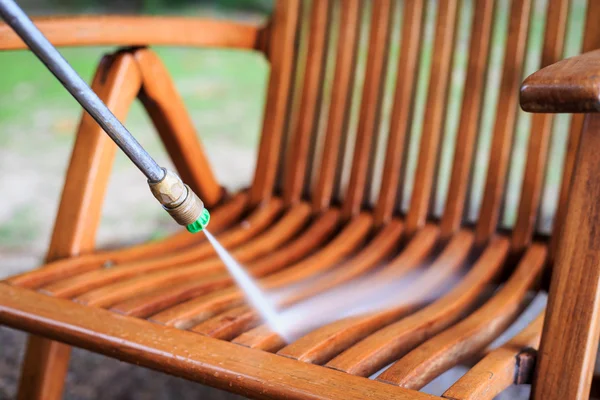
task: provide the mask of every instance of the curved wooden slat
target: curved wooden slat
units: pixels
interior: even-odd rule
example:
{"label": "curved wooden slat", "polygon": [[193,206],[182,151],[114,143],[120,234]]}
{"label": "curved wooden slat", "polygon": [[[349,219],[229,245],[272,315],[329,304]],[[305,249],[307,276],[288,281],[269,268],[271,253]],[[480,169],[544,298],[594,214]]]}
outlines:
{"label": "curved wooden slat", "polygon": [[492,140],[490,156],[483,198],[476,230],[478,243],[484,243],[492,236],[497,227],[506,179],[513,136],[516,121],[518,98],[518,89],[522,75],[530,18],[531,0],[513,0],[510,11],[510,19],[504,55],[504,63]]}
{"label": "curved wooden slat", "polygon": [[[382,260],[391,255],[402,234],[402,223],[396,220],[381,229],[373,239],[362,249],[345,263],[343,267],[324,274],[307,287],[298,288],[278,302],[278,309],[284,309],[334,288],[368,272],[377,266]],[[260,321],[259,313],[251,307],[246,307],[243,312],[241,307],[234,310],[229,310],[206,321],[191,329],[209,336],[221,338],[221,335],[230,339],[241,334]]]}
{"label": "curved wooden slat", "polygon": [[[363,338],[369,334],[394,321],[416,307],[414,304],[403,304],[397,307],[365,315],[347,318],[328,324],[309,333],[279,351],[281,355],[306,362],[317,363],[324,363]],[[375,279],[398,280],[416,268],[431,252],[437,236],[437,229],[429,232],[430,238],[423,234],[417,234],[409,243],[399,256],[395,259],[379,273],[375,275]],[[451,251],[455,251],[456,243],[451,247]]]}
{"label": "curved wooden slat", "polygon": [[[518,251],[523,250],[531,242],[540,206],[540,201],[546,169],[550,138],[552,130],[553,114],[535,114],[532,120],[525,172],[521,190],[521,195],[517,219],[513,231],[513,248]],[[542,68],[557,62],[562,58],[569,6],[570,0],[557,0],[547,6],[546,27],[541,63]]]}
{"label": "curved wooden slat", "polygon": [[243,346],[268,352],[276,352],[285,346],[286,346],[286,343],[280,335],[271,330],[271,329],[266,323],[255,328],[243,333],[243,334],[232,340],[232,342]]}
{"label": "curved wooden slat", "polygon": [[285,163],[285,176],[283,192],[283,200],[286,205],[297,203],[301,198],[307,170],[309,147],[311,137],[316,134],[321,108],[321,98],[323,87],[322,81],[325,71],[325,63],[327,54],[328,36],[330,21],[330,12],[333,4],[333,0],[320,0],[311,4],[311,10],[306,64],[304,70],[304,78],[298,113],[298,124],[292,135],[289,146],[289,153],[286,157]]}
{"label": "curved wooden slat", "polygon": [[442,237],[447,238],[458,230],[463,220],[467,194],[473,163],[473,155],[479,130],[484,101],[483,101],[485,89],[487,82],[486,78],[493,25],[493,18],[496,4],[495,0],[475,1],[469,51],[469,57],[460,117],[448,194],[443,216],[440,224],[442,232]]}
{"label": "curved wooden slat", "polygon": [[[266,289],[272,289],[299,282],[316,274],[325,272],[353,251],[365,240],[366,236],[372,225],[372,218],[365,214],[361,214],[347,224],[332,241],[315,253],[282,271],[271,275],[259,281],[260,286]],[[167,325],[176,326],[183,329],[196,324],[213,316],[217,313],[239,304],[243,299],[243,293],[236,288],[230,288],[210,295],[197,298],[168,309],[151,317],[152,321]]]}
{"label": "curved wooden slat", "polygon": [[425,224],[433,188],[433,182],[437,157],[446,109],[453,51],[455,43],[455,36],[456,22],[459,9],[457,0],[440,0],[438,6],[438,12],[433,50],[433,59],[427,97],[418,161],[414,179],[415,185],[412,193],[409,210],[406,219],[406,229],[409,234],[413,233]]}
{"label": "curved wooden slat", "polygon": [[463,320],[420,345],[383,372],[377,379],[389,383],[413,389],[420,389],[437,376],[468,357],[483,349],[507,328],[522,309],[525,295],[535,285],[538,278],[546,261],[547,249],[545,245],[534,244],[524,255],[517,268],[505,285],[489,300],[476,311]]}
{"label": "curved wooden slat", "polygon": [[207,336],[223,340],[230,340],[239,334],[239,332],[249,329],[257,325],[260,321],[260,315],[251,308],[247,306],[239,306],[226,311],[218,316],[207,320],[197,325],[189,330]]}
{"label": "curved wooden slat", "polygon": [[[147,243],[123,249],[101,252],[75,258],[60,260],[46,265],[39,269],[9,278],[6,282],[13,285],[33,289],[49,284],[54,281],[67,278],[99,268],[108,262],[117,265],[142,259],[157,257],[168,253],[183,249],[194,244],[200,244],[205,236],[191,235],[186,231],[161,241]],[[218,232],[238,219],[247,206],[247,194],[240,193],[212,212],[211,230]]]}
{"label": "curved wooden slat", "polygon": [[[499,272],[508,252],[509,242],[504,238],[496,238],[490,242],[477,261],[465,276],[446,294],[431,304],[417,312],[397,322],[382,329],[353,346],[326,364],[326,366],[356,375],[369,376],[403,355],[419,344],[457,320],[476,300],[489,282]],[[464,262],[467,256],[465,250],[471,248],[469,244],[458,247],[458,253],[446,261],[441,257],[436,260],[437,268],[431,268],[420,278],[418,283],[424,287],[433,283],[443,283],[456,274],[457,270]]]}
{"label": "curved wooden slat", "polygon": [[[203,242],[188,250],[171,255],[152,259],[118,265],[108,269],[99,269],[78,275],[44,286],[41,290],[48,294],[59,297],[72,297],[119,280],[125,279],[142,274],[164,269],[171,269],[178,266],[200,261],[214,254],[212,246],[207,242]],[[282,201],[273,201],[260,208],[246,220],[240,222],[235,228],[228,230],[218,237],[227,246],[236,246],[242,244],[264,229],[275,219],[282,209]],[[215,213],[215,217],[219,217],[219,213]]]}
{"label": "curved wooden slat", "polygon": [[286,397],[294,399],[313,400],[333,399],[360,400],[366,399],[435,400],[433,396],[388,385],[303,363],[195,334],[150,323],[144,320],[117,315],[106,310],[87,307],[62,299],[45,296],[31,291],[0,283],[0,323],[19,329],[42,335],[122,360],[241,394],[248,397],[265,399]]}
{"label": "curved wooden slat", "polygon": [[419,59],[419,51],[422,37],[427,0],[414,0],[404,3],[400,52],[391,124],[388,138],[380,192],[375,212],[376,225],[388,222],[392,217],[396,202],[400,182],[401,170],[405,151],[405,143],[410,124],[418,71]]}
{"label": "curved wooden slat", "polygon": [[270,49],[271,68],[266,101],[263,125],[254,178],[250,191],[250,204],[255,205],[271,198],[279,162],[281,142],[285,131],[286,123],[289,118],[289,109],[294,67],[297,57],[296,40],[299,22],[301,0],[288,0],[276,3],[271,22],[270,34],[271,38]]}
{"label": "curved wooden slat", "polygon": [[337,49],[335,70],[328,119],[323,148],[328,150],[323,152],[319,172],[318,182],[312,197],[315,210],[321,211],[329,207],[334,187],[336,168],[340,154],[341,138],[347,130],[350,117],[350,107],[355,80],[357,47],[359,43],[361,0],[343,0],[341,4],[339,28],[339,40]]}
{"label": "curved wooden slat", "polygon": [[372,3],[371,19],[365,81],[363,88],[359,118],[349,183],[344,200],[343,212],[345,217],[349,218],[359,214],[362,205],[364,193],[368,192],[367,187],[370,183],[367,178],[369,168],[373,138],[378,135],[380,122],[381,108],[383,101],[383,91],[386,73],[392,19],[395,4],[394,0],[380,0]]}
{"label": "curved wooden slat", "polygon": [[[78,16],[74,17],[50,17],[33,19],[37,26],[53,45],[58,47],[67,46],[113,46],[128,47],[154,45],[183,46],[198,47],[227,47],[251,49],[256,48],[261,27],[259,26],[220,20],[180,17],[122,16]],[[15,50],[28,48],[7,24],[0,23],[0,50]]]}
{"label": "curved wooden slat", "polygon": [[[288,345],[283,355],[307,362],[322,363],[327,361],[342,351],[374,331],[394,321],[406,311],[405,306],[400,308],[365,316],[353,317],[334,322],[317,329]],[[417,233],[406,246],[399,256],[390,261],[375,277],[381,279],[398,279],[420,265],[423,261],[433,250],[439,231],[437,227],[429,225]],[[232,341],[248,347],[261,349],[268,351],[277,351],[286,345],[278,334],[270,330],[265,325],[244,333]]]}
{"label": "curved wooden slat", "polygon": [[521,332],[502,346],[493,350],[472,368],[447,390],[443,393],[442,397],[454,400],[491,400],[512,384],[522,384],[528,381],[527,377],[531,375],[534,363],[532,353],[538,348],[542,331],[545,310]]}
{"label": "curved wooden slat", "polygon": [[[260,277],[278,270],[298,260],[317,249],[319,245],[322,245],[333,232],[339,221],[339,210],[331,209],[325,212],[296,238],[270,254],[247,264],[248,272],[255,277]],[[231,277],[228,273],[224,275],[208,279],[202,278],[156,290],[136,296],[112,306],[111,310],[126,315],[141,317],[147,317],[176,304],[204,294],[207,287],[214,287],[217,280],[231,283]]]}
{"label": "curved wooden slat", "polygon": [[[77,296],[74,300],[82,303],[102,307],[108,307],[138,294],[158,288],[168,284],[178,283],[188,280],[224,271],[222,262],[218,256],[199,263],[162,270],[110,284]],[[242,262],[250,261],[274,250],[292,237],[305,225],[310,214],[310,207],[306,204],[299,204],[293,208],[268,230],[250,242],[234,250],[232,254]]]}

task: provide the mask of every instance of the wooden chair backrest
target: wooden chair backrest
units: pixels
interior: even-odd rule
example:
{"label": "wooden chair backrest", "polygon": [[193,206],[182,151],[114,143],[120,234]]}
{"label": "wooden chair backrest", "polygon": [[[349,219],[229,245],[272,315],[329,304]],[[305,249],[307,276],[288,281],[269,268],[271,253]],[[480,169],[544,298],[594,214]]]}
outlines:
{"label": "wooden chair backrest", "polygon": [[586,26],[596,24],[600,13],[600,2],[581,0],[375,0],[278,0],[270,25],[269,54],[271,69],[263,131],[251,197],[256,204],[273,194],[281,194],[288,205],[307,198],[317,212],[333,204],[340,204],[347,218],[366,208],[373,208],[378,225],[386,222],[397,213],[405,216],[407,230],[412,233],[430,219],[439,220],[446,238],[467,222],[474,224],[480,244],[500,228],[511,229],[515,251],[524,248],[536,234],[549,235],[565,213],[565,206],[582,120],[580,116],[527,115],[519,109],[519,87],[525,75],[567,56],[600,47],[599,37],[585,36]]}

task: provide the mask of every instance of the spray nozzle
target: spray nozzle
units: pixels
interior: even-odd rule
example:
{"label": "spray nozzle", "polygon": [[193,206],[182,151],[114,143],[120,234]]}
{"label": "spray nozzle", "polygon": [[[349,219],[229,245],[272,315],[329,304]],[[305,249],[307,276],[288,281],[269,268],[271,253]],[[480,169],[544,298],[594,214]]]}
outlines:
{"label": "spray nozzle", "polygon": [[162,179],[157,182],[148,182],[150,189],[154,196],[177,223],[186,227],[189,232],[196,233],[202,230],[207,226],[210,219],[210,214],[204,207],[203,203],[200,199],[181,179],[177,174],[167,169],[163,168],[165,173]]}

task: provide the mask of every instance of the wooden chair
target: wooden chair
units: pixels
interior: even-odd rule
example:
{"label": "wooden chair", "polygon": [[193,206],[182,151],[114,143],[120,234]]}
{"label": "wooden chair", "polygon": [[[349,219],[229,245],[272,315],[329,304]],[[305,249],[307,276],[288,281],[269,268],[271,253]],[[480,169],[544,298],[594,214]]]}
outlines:
{"label": "wooden chair", "polygon": [[[31,333],[20,388],[20,398],[59,399],[72,345],[251,397],[308,399],[433,398],[417,390],[453,366],[467,362],[474,366],[442,395],[452,399],[490,399],[510,385],[532,383],[534,399],[588,397],[597,345],[600,266],[600,120],[600,67],[600,1],[588,1],[585,24],[566,22],[582,1],[553,0],[541,8],[531,0],[427,1],[281,0],[266,26],[252,26],[223,21],[140,17],[89,17],[40,19],[36,23],[56,46],[114,45],[123,48],[101,60],[92,86],[121,119],[134,99],[140,97],[180,174],[199,194],[212,212],[211,230],[266,288],[282,288],[314,277],[311,287],[295,294],[298,301],[373,272],[396,280],[420,268],[419,278],[436,291],[459,273],[463,277],[437,300],[346,318],[320,327],[290,344],[262,325],[203,238],[182,232],[165,240],[114,251],[95,250],[94,238],[115,147],[86,114],[82,117],[45,266],[0,283],[0,322]],[[236,48],[262,53],[271,62],[266,108],[254,180],[248,190],[228,196],[217,183],[181,101],[160,61],[147,45]],[[546,290],[543,272],[552,272],[547,309],[521,333],[496,350],[485,350],[521,312],[531,291]],[[528,53],[542,70],[529,77],[520,91],[523,109],[533,112],[527,145],[519,147],[517,121],[527,117],[518,111],[519,89]],[[582,55],[562,62],[566,32],[584,36]],[[25,48],[4,24],[0,29],[0,49]],[[510,173],[524,167],[517,207],[512,207]],[[554,112],[575,113],[568,126],[553,123]],[[501,61],[492,62],[494,43],[503,43]],[[557,191],[548,182],[549,170],[562,178]],[[540,20],[545,28],[542,41],[533,38]],[[467,47],[456,39],[467,25]],[[462,91],[462,102],[455,101],[454,90]],[[492,124],[481,123],[491,109]],[[490,296],[489,286],[504,283]],[[375,380],[366,378],[384,368]],[[467,66],[461,76],[460,60]]]}

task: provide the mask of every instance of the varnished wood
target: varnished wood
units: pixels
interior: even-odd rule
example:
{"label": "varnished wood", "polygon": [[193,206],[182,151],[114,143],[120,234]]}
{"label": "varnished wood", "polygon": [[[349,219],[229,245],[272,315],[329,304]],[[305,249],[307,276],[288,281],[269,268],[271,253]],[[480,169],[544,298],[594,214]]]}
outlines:
{"label": "varnished wood", "polygon": [[467,191],[472,167],[473,155],[483,107],[483,99],[485,84],[485,74],[487,70],[494,12],[496,4],[495,0],[476,1],[473,19],[473,23],[465,88],[455,149],[454,159],[445,210],[441,221],[442,237],[446,238],[457,231],[464,218],[463,214],[467,195]]}
{"label": "varnished wood", "polygon": [[286,204],[294,204],[300,201],[305,182],[307,166],[310,161],[308,155],[311,136],[316,135],[321,106],[320,102],[323,88],[322,81],[324,76],[328,42],[327,38],[330,21],[330,14],[332,2],[328,0],[313,2],[310,19],[310,30],[308,42],[307,59],[304,74],[304,79],[298,114],[298,124],[289,145],[290,149],[286,159],[285,170],[286,176],[284,186],[283,199]]}
{"label": "varnished wood", "polygon": [[545,263],[547,249],[541,245],[534,245],[526,253],[511,277],[503,287],[488,301],[476,311],[455,325],[425,342],[413,350],[379,375],[378,380],[412,389],[420,389],[434,378],[484,348],[503,332],[516,317],[522,308],[526,293],[534,286]]}
{"label": "varnished wood", "polygon": [[[102,307],[106,307],[136,295],[170,284],[183,282],[188,280],[211,275],[216,272],[224,272],[222,261],[218,258],[212,258],[198,263],[194,263],[170,269],[161,270],[124,280],[119,280],[93,290],[88,291],[77,296],[75,300],[82,303]],[[306,204],[299,204],[295,210],[273,226],[272,230],[258,236],[255,241],[247,244],[232,252],[233,256],[237,258],[242,262],[250,261],[262,255],[267,254],[292,237],[305,224],[309,209]]]}
{"label": "varnished wood", "polygon": [[[306,258],[283,270],[269,276],[258,282],[264,289],[272,289],[299,282],[317,274],[325,272],[333,267],[339,261],[350,254],[363,242],[371,224],[372,220],[368,215],[362,215],[351,222],[330,242],[315,253]],[[150,319],[161,324],[183,327],[196,324],[242,302],[243,294],[238,288],[231,288],[210,295],[191,300],[165,310]]]}
{"label": "varnished wood", "polygon": [[[401,304],[400,306],[363,316],[352,317],[343,319],[314,330],[280,350],[279,354],[306,362],[317,363],[325,363],[344,350],[378,329],[394,321],[414,308],[414,305]],[[382,279],[400,279],[418,267],[431,252],[438,235],[437,229],[425,229],[416,235],[402,253],[388,264],[376,277]],[[272,339],[257,337],[253,339],[259,342],[263,340],[271,341]]]}
{"label": "varnished wood", "polygon": [[[517,219],[514,228],[513,241],[512,245],[515,250],[522,251],[531,241],[537,218],[544,177],[553,118],[551,114],[537,114],[533,116],[525,170]],[[541,62],[542,67],[552,64],[560,59],[563,51],[563,43],[565,39],[566,23],[569,4],[569,0],[558,0],[549,5],[547,14],[546,29]]]}
{"label": "varnished wood", "polygon": [[[165,253],[185,249],[191,245],[202,242],[202,237],[189,235],[187,231],[182,234],[176,234],[164,240],[142,244],[122,249],[110,251],[102,251],[79,257],[60,260],[47,264],[42,268],[11,277],[5,281],[16,286],[31,288],[36,288],[47,285],[56,280],[69,278],[74,275],[81,274],[99,268],[108,263],[117,265],[142,259],[156,257],[161,258]],[[239,193],[212,213],[211,228],[215,233],[226,227],[241,215],[247,203],[247,197],[246,193]]]}
{"label": "varnished wood", "polygon": [[316,210],[321,211],[330,205],[336,173],[336,168],[340,155],[341,139],[348,127],[350,116],[349,112],[354,84],[356,64],[356,55],[359,42],[359,29],[362,0],[344,0],[340,11],[339,36],[343,40],[339,40],[337,49],[335,71],[325,139],[323,144],[324,150],[317,184],[313,198],[313,203]]}
{"label": "varnished wood", "polygon": [[[589,53],[560,63],[569,12],[579,6],[571,0],[559,0],[535,11],[545,19],[543,43],[529,36],[534,0],[477,0],[470,11],[463,0],[322,0],[280,0],[263,26],[187,18],[123,17],[81,17],[37,20],[49,39],[59,46],[123,45],[115,57],[132,60],[128,73],[135,77],[110,89],[116,99],[141,99],[179,173],[200,195],[212,213],[211,232],[277,300],[279,309],[291,308],[344,285],[413,280],[390,307],[357,315],[330,322],[314,320],[301,338],[287,341],[263,324],[201,234],[194,237],[183,231],[161,241],[108,251],[94,250],[93,243],[104,187],[110,171],[111,147],[98,145],[101,132],[77,141],[75,158],[99,168],[70,171],[49,256],[50,264],[0,283],[0,322],[256,398],[411,398],[420,394],[363,378],[394,362],[378,379],[416,389],[449,368],[465,361],[475,366],[443,395],[447,398],[491,398],[512,383],[530,383],[535,350],[542,326],[542,317],[510,342],[486,355],[483,349],[516,317],[546,264],[557,260],[542,347],[541,367],[534,392],[538,398],[575,397],[585,393],[597,338],[597,265],[586,261],[585,245],[594,242],[595,207],[581,193],[595,190],[595,161],[578,147],[596,148],[595,117],[587,117],[587,130],[582,134],[583,117],[573,117],[557,213],[548,216],[544,198],[544,218],[555,218],[552,239],[536,227],[548,164],[561,161],[548,158],[553,116],[533,116],[516,223],[499,233],[498,224],[507,198],[507,179],[521,168],[513,150],[517,118],[518,87],[526,54],[542,50],[541,71],[533,75],[523,88],[523,99],[551,111],[597,111],[596,61],[598,57],[600,2],[588,2],[583,50]],[[269,79],[255,175],[250,188],[230,197],[216,180],[186,109],[163,64],[147,45],[177,45],[193,47],[226,47],[264,52],[269,64]],[[71,347],[35,337],[26,358],[22,396],[59,398]],[[493,133],[484,131],[480,116],[488,114],[496,65],[487,65],[496,35],[506,35]],[[473,221],[478,189],[470,182],[483,167],[487,172],[480,215]],[[450,111],[457,88],[462,92],[456,139],[453,134]],[[0,34],[0,49],[24,48],[13,33]],[[422,110],[412,110],[421,100],[419,77],[430,76]],[[450,172],[442,170],[445,150],[455,151]],[[62,260],[53,256],[62,244],[71,249]],[[440,198],[447,172],[450,177],[446,201]],[[397,33],[400,38],[398,60],[387,60],[395,51]],[[455,40],[462,31],[468,34],[469,46]],[[506,11],[509,15],[507,32],[499,25]],[[468,60],[463,80],[457,61]],[[412,129],[413,121],[424,117],[421,129]],[[458,25],[472,19],[469,33]],[[583,28],[571,23],[574,35]]]}
{"label": "varnished wood", "polygon": [[[290,344],[282,351],[282,355],[307,362],[320,363],[325,362],[367,335],[395,320],[411,307],[400,307],[391,310],[371,315],[343,319],[314,330],[308,334]],[[413,238],[400,255],[389,262],[379,274],[379,278],[388,279],[399,279],[419,266],[433,250],[439,233],[436,226],[428,226],[421,231]],[[268,351],[277,351],[286,345],[283,339],[264,325],[254,330],[244,333],[233,341],[252,348],[258,348]]]}
{"label": "varnished wood", "polygon": [[482,204],[476,230],[478,243],[483,243],[489,239],[497,227],[502,199],[507,177],[508,165],[516,119],[516,109],[518,98],[518,90],[523,66],[531,8],[531,0],[514,0],[511,5],[508,37],[505,48],[505,60],[500,87],[500,91],[493,133],[490,156]]}
{"label": "varnished wood", "polygon": [[[327,366],[356,375],[369,376],[406,353],[419,344],[454,322],[460,316],[460,312],[466,310],[473,304],[484,288],[498,272],[507,254],[508,244],[506,239],[493,240],[464,278],[446,294],[428,306],[401,320],[382,329],[353,346],[326,364]],[[448,256],[441,255],[421,278],[419,284],[430,285],[438,288],[457,272],[464,262],[471,244],[468,242],[452,252],[448,250]],[[458,255],[451,254],[458,250]]]}
{"label": "varnished wood", "polygon": [[[220,264],[214,257],[214,250],[208,242],[204,242],[189,252],[185,252],[169,257],[138,261],[115,266],[107,269],[98,269],[77,275],[71,278],[61,280],[41,288],[46,293],[60,297],[72,297],[114,282],[143,274],[147,274],[159,270],[171,269],[200,262],[213,255],[213,264]],[[224,235],[219,235],[218,239],[223,241],[224,245],[233,247],[242,244],[251,237],[260,233],[267,225],[275,220],[282,208],[282,203],[277,201],[268,203],[248,219],[243,221],[236,227],[227,231]]]}
{"label": "varnished wood", "polygon": [[414,181],[415,181],[406,223],[409,234],[424,225],[426,219],[432,192],[432,187],[437,156],[439,150],[441,133],[444,125],[443,120],[445,115],[453,51],[455,40],[456,21],[458,17],[459,5],[459,0],[443,0],[439,2],[433,51],[436,56],[432,59],[431,76],[429,85],[417,168]]}
{"label": "varnished wood", "polygon": [[300,399],[378,399],[435,399],[432,396],[379,383],[281,357],[191,333],[153,324],[143,320],[120,316],[102,309],[93,309],[62,299],[47,297],[28,290],[13,287],[0,283],[0,323],[19,329],[26,330],[129,362],[182,377],[258,399],[278,398],[284,396]]}
{"label": "varnished wood", "polygon": [[534,73],[525,80],[521,89],[521,105],[524,110],[530,112],[579,113],[593,113],[600,112],[600,94],[599,90],[600,84],[598,76],[598,61],[600,57],[600,51],[596,50],[584,54],[560,61]]}
{"label": "varnished wood", "polygon": [[[74,17],[51,17],[34,19],[36,25],[54,46],[115,46],[132,47],[152,45],[160,45],[202,47],[226,47],[252,49],[257,47],[258,38],[261,27],[253,25],[220,20],[192,18],[169,17],[129,16],[78,16]],[[0,50],[9,50],[26,49],[25,43],[6,24],[0,23]]]}
{"label": "varnished wood", "polygon": [[[246,264],[249,273],[255,277],[259,277],[275,271],[300,259],[307,254],[313,251],[325,242],[332,233],[338,224],[339,218],[339,210],[330,209],[314,222],[299,236],[274,252],[255,261]],[[206,292],[204,288],[208,285],[213,285],[219,280],[231,282],[231,277],[227,274],[220,274],[219,276],[208,279],[202,278],[163,288],[133,297],[111,307],[111,309],[122,314],[143,317],[147,317],[176,304],[198,296]]]}
{"label": "varnished wood", "polygon": [[[577,154],[583,125],[584,115],[577,114],[572,116],[571,124],[568,136],[567,153],[565,159],[561,185],[557,208],[555,218],[553,233],[551,238],[550,251],[550,263],[553,264],[558,246],[560,235],[564,222],[572,180],[573,173],[577,160]],[[600,26],[597,22],[597,19],[600,15],[600,4],[591,1],[588,5],[582,48],[582,52],[589,52],[600,48]]]}
{"label": "varnished wood", "polygon": [[600,118],[596,115],[588,115],[582,133],[577,165],[574,172],[574,179],[559,249],[552,277],[543,333],[538,360],[533,398],[540,399],[555,396],[568,399],[583,398],[589,394],[600,330],[598,302],[600,298],[600,244],[598,235],[600,183],[598,172],[600,168],[600,159],[597,155],[600,148]]}
{"label": "varnished wood", "polygon": [[380,192],[375,212],[376,225],[388,222],[396,208],[397,196],[400,183],[401,170],[406,151],[405,146],[412,114],[419,62],[419,53],[423,31],[426,3],[428,2],[421,0],[416,0],[404,3],[403,18],[402,39],[392,115]]}
{"label": "varnished wood", "polygon": [[357,132],[350,178],[344,201],[344,215],[348,218],[358,214],[363,203],[363,196],[368,192],[366,185],[370,184],[367,180],[373,138],[377,136],[379,130],[383,89],[387,67],[392,18],[394,7],[394,0],[382,0],[372,3],[371,17],[365,81],[363,89]]}
{"label": "varnished wood", "polygon": [[499,348],[493,350],[464,375],[447,390],[443,393],[442,397],[455,400],[491,400],[511,385],[527,383],[531,377],[535,358],[534,353],[538,348],[544,321],[544,311],[539,316],[517,335]]}
{"label": "varnished wood", "polygon": [[250,193],[250,202],[255,205],[271,197],[277,171],[275,167],[279,163],[281,141],[289,113],[290,91],[296,55],[296,42],[297,28],[299,23],[300,5],[300,0],[290,0],[277,2],[271,22],[271,35],[270,52],[271,68],[265,110],[265,115],[254,178]]}
{"label": "varnished wood", "polygon": [[[344,268],[335,270],[327,274],[320,280],[314,284],[307,287],[301,287],[278,302],[278,309],[281,310],[337,287],[365,275],[379,265],[385,258],[390,256],[402,233],[403,227],[399,221],[393,221],[385,227],[360,251],[349,261],[345,263]],[[222,337],[233,338],[239,335],[251,325],[260,322],[260,318],[256,310],[246,307],[227,311],[208,320],[193,328],[194,331],[215,337]],[[234,311],[233,315],[229,313]]]}

